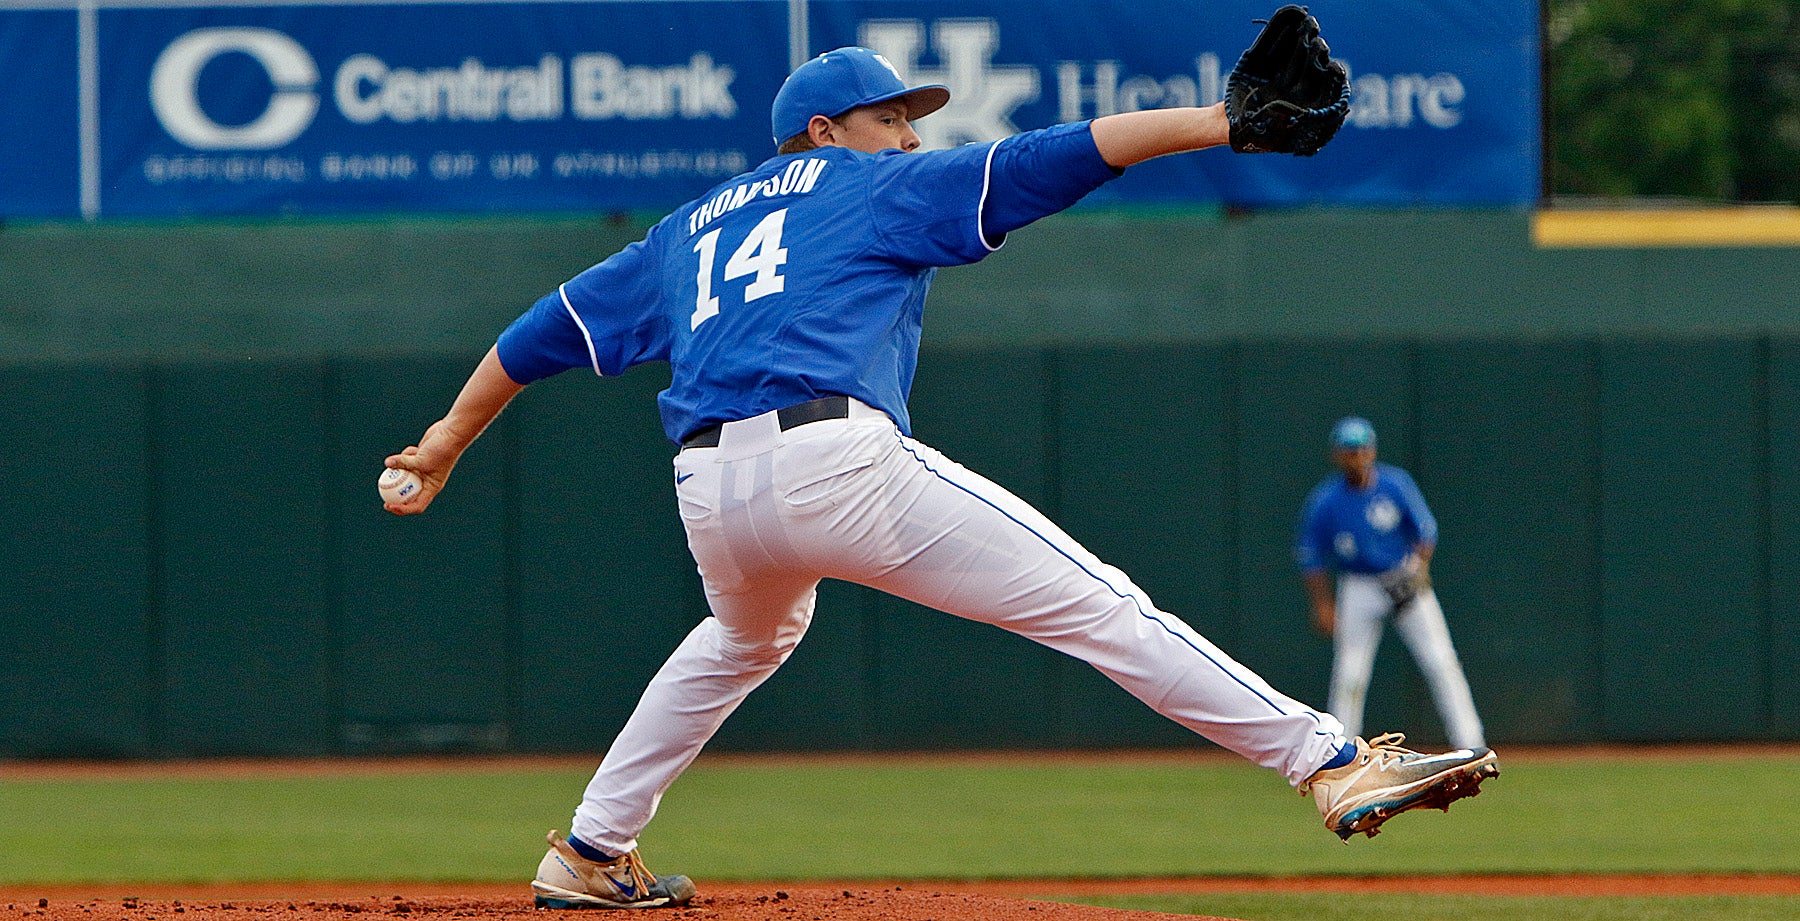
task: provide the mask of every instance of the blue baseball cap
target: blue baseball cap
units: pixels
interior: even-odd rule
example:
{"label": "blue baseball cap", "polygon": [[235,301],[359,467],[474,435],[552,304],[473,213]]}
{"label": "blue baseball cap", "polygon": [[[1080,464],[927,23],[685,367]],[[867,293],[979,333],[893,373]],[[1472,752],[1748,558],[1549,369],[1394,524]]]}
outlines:
{"label": "blue baseball cap", "polygon": [[1372,425],[1365,419],[1353,416],[1341,419],[1333,427],[1330,438],[1331,446],[1335,449],[1355,449],[1374,446],[1376,442],[1376,435]]}
{"label": "blue baseball cap", "polygon": [[919,119],[943,107],[951,99],[948,87],[936,84],[906,88],[897,70],[882,56],[867,48],[845,47],[823,53],[805,63],[788,77],[774,98],[771,117],[776,146],[805,131],[812,117],[818,115],[834,118],[858,107],[896,99],[903,99],[909,120]]}

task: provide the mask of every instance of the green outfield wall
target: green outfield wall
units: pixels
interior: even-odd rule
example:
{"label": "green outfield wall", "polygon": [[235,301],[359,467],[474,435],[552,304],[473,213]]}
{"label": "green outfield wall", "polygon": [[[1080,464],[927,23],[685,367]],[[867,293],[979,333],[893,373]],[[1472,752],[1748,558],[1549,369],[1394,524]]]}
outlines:
{"label": "green outfield wall", "polygon": [[[1444,531],[1434,570],[1451,627],[1494,742],[1800,739],[1789,666],[1800,654],[1800,249],[1777,248],[1538,250],[1524,214],[1362,213],[1246,216],[1071,214],[1020,233],[985,265],[940,274],[913,403],[916,435],[1033,502],[1170,609],[1295,697],[1323,704],[1329,647],[1311,633],[1287,546],[1300,499],[1325,471],[1324,434],[1334,418],[1355,411],[1377,423],[1384,457],[1414,471]],[[675,511],[654,399],[668,372],[648,366],[611,381],[576,371],[531,387],[463,460],[451,489],[421,518],[386,516],[372,488],[382,459],[436,419],[496,331],[539,294],[643,231],[625,219],[495,220],[5,227],[0,245],[0,756],[149,756],[414,751],[592,751],[605,746],[659,662],[705,612]],[[726,726],[716,745],[736,749],[1186,746],[1192,739],[1079,664],[1017,638],[847,585],[827,583],[808,641]],[[1379,661],[1368,724],[1442,739],[1423,685],[1392,636]]]}

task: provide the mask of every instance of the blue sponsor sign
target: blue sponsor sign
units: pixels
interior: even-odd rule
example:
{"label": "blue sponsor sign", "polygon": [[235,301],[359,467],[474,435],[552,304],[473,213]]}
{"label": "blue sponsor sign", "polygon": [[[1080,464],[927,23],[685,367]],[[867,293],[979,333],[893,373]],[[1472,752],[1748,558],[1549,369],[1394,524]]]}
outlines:
{"label": "blue sponsor sign", "polygon": [[81,155],[81,103],[78,94],[78,17],[74,12],[30,11],[0,11],[0,77],[10,89],[0,93],[0,164],[0,216],[71,216],[78,213]]}
{"label": "blue sponsor sign", "polygon": [[[1238,53],[1254,37],[1267,3],[1067,0],[1048,7],[1037,0],[597,0],[582,2],[365,2],[269,3],[42,0],[43,7],[0,10],[0,78],[35,90],[0,98],[0,152],[20,168],[0,174],[0,216],[126,216],[667,209],[770,156],[768,103],[796,58],[850,43],[875,47],[913,81],[950,84],[954,101],[918,125],[929,146],[992,140],[1020,130],[1134,109],[1212,103]],[[1319,158],[1207,155],[1154,160],[1096,194],[1101,202],[1225,202],[1245,204],[1519,204],[1536,200],[1539,162],[1536,3],[1480,3],[1324,0],[1311,5],[1356,81],[1350,124]]]}
{"label": "blue sponsor sign", "polygon": [[104,213],[610,209],[655,208],[682,200],[761,161],[768,152],[759,109],[787,73],[785,7],[770,3],[682,2],[484,5],[411,5],[116,10],[100,17],[99,42],[106,65],[99,77],[103,130],[101,200]]}
{"label": "blue sponsor sign", "polygon": [[[1345,128],[1321,155],[1308,159],[1274,155],[1171,157],[1140,165],[1095,195],[1100,200],[1150,202],[1217,201],[1264,207],[1313,203],[1384,205],[1505,205],[1534,203],[1540,188],[1538,5],[1536,0],[1473,2],[1441,0],[1314,0],[1308,4],[1334,51],[1353,73],[1352,113]],[[821,0],[810,5],[812,46],[819,49],[858,43],[882,52],[912,82],[943,82],[953,90],[953,105],[918,125],[928,143],[960,142],[1124,111],[1218,102],[1229,70],[1279,2],[1196,3],[1191,0],[1101,0],[1048,7],[1037,0]]]}

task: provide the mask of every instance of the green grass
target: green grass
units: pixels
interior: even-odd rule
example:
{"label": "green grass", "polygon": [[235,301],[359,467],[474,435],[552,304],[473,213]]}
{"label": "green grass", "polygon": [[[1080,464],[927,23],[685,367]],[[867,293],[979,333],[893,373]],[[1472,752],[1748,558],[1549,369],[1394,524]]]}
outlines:
{"label": "green grass", "polygon": [[1078,904],[1184,914],[1199,914],[1256,921],[1368,921],[1372,918],[1411,921],[1678,921],[1789,921],[1800,916],[1800,898],[1771,896],[1733,896],[1622,898],[1492,897],[1396,894],[1346,896],[1341,894],[1310,893],[1302,894],[1242,894],[1174,897],[1082,898]]}
{"label": "green grass", "polygon": [[[1447,814],[1415,813],[1396,818],[1379,837],[1342,844],[1322,828],[1313,806],[1273,774],[1240,764],[949,763],[787,764],[701,761],[672,788],[642,845],[650,865],[707,880],[1108,876],[1601,872],[1800,873],[1800,811],[1786,794],[1800,774],[1800,757],[1504,764],[1504,775]],[[513,880],[535,867],[546,828],[564,828],[590,772],[585,767],[260,778],[0,780],[0,884],[252,880]]]}

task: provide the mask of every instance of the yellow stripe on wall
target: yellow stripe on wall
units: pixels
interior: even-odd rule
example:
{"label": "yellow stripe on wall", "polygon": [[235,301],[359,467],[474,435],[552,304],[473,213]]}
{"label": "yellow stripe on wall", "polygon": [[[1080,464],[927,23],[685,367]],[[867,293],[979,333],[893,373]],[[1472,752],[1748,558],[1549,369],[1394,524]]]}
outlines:
{"label": "yellow stripe on wall", "polygon": [[1782,206],[1758,206],[1754,207],[1664,210],[1539,211],[1534,215],[1532,233],[1534,245],[1543,248],[1800,246],[1800,209]]}

